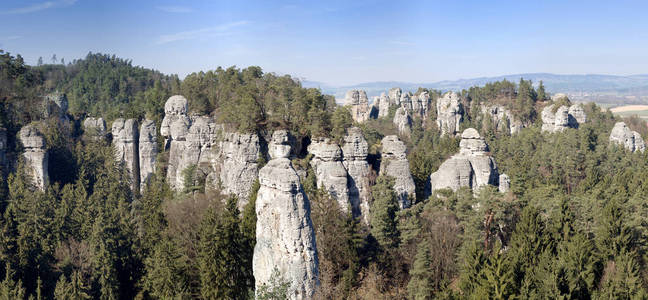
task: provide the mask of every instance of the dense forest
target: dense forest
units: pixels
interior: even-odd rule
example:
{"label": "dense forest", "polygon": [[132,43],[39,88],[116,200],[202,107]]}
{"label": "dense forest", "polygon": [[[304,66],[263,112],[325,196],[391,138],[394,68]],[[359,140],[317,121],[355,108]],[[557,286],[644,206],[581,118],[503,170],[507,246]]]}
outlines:
{"label": "dense forest", "polygon": [[[294,78],[264,72],[258,67],[219,69],[191,74],[183,79],[133,65],[130,61],[102,54],[89,54],[84,58],[64,64],[26,65],[21,57],[0,51],[0,126],[7,129],[7,163],[2,167],[3,183],[0,193],[0,299],[249,299],[255,297],[252,258],[255,241],[255,191],[244,208],[239,210],[236,197],[207,192],[188,179],[183,192],[173,192],[165,181],[165,152],[160,153],[155,176],[143,192],[130,190],[126,170],[114,159],[114,148],[107,142],[82,139],[81,122],[88,116],[105,118],[109,122],[119,117],[163,121],[165,100],[178,93],[189,99],[189,114],[210,115],[233,130],[264,135],[276,129],[288,129],[302,145],[319,136],[339,141],[351,125],[360,127],[369,145],[369,162],[372,167],[371,224],[366,224],[342,212],[327,191],[317,188],[308,153],[298,153],[293,164],[307,173],[302,183],[310,205],[319,256],[320,285],[314,297],[324,299],[644,299],[648,285],[648,153],[634,153],[609,143],[610,130],[619,119],[591,102],[585,106],[588,120],[578,128],[556,133],[541,132],[540,111],[552,101],[541,83],[500,81],[460,91],[464,108],[462,129],[473,127],[483,135],[499,168],[511,177],[511,191],[502,194],[492,187],[481,188],[477,194],[467,188],[427,193],[428,176],[460,148],[457,136],[441,135],[433,118],[414,118],[411,134],[404,138],[410,169],[416,185],[416,202],[409,208],[399,209],[391,177],[377,176],[382,137],[398,132],[390,117],[355,124],[348,109],[317,89],[306,89]],[[16,134],[21,127],[36,122],[48,124],[45,137],[50,158],[50,185],[44,192],[33,187],[25,171]],[[503,104],[527,126],[517,134],[501,132],[479,117],[478,104]],[[65,94],[70,104],[65,120],[44,112],[43,96],[54,92]],[[278,281],[271,289],[256,292],[259,299],[284,299],[286,282]],[[648,126],[635,117],[623,121],[647,138]],[[442,92],[421,88],[417,93],[428,92],[434,102]]]}

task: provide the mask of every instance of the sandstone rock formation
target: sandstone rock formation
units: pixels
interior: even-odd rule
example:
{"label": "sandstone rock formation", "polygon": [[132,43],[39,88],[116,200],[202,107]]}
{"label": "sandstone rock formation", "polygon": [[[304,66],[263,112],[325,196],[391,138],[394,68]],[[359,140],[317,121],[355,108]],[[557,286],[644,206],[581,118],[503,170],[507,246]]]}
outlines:
{"label": "sandstone rock formation", "polygon": [[397,129],[400,135],[410,136],[411,130],[413,122],[409,112],[403,107],[399,107],[396,111],[394,117],[393,122]]}
{"label": "sandstone rock formation", "polygon": [[428,114],[430,103],[430,97],[428,92],[425,91],[411,97],[411,115],[424,119],[426,119]]}
{"label": "sandstone rock formation", "polygon": [[258,134],[224,132],[220,146],[220,152],[216,161],[219,178],[223,193],[236,195],[239,199],[238,204],[240,210],[248,203],[252,187],[258,176],[258,160],[260,156],[260,144]]}
{"label": "sandstone rock formation", "polygon": [[400,88],[396,87],[392,88],[391,88],[388,93],[389,105],[400,106],[401,106],[400,99],[401,99],[402,91]]}
{"label": "sandstone rock formation", "polygon": [[150,180],[151,176],[155,173],[155,168],[158,151],[157,136],[157,129],[154,121],[150,120],[144,120],[140,128],[139,135],[139,159],[140,171],[139,169],[140,177],[140,188],[142,192]]}
{"label": "sandstone rock formation", "polygon": [[68,107],[68,100],[65,94],[56,92],[51,94],[46,95],[43,99],[43,109],[42,116],[43,118],[56,117],[64,120],[68,120],[66,115]]}
{"label": "sandstone rock formation", "polygon": [[390,135],[383,138],[381,143],[382,147],[380,171],[380,175],[392,176],[395,180],[394,189],[398,197],[400,209],[409,207],[411,203],[410,200],[415,200],[415,184],[411,175],[408,161],[406,155],[406,145],[394,135]]}
{"label": "sandstone rock formation", "polygon": [[[495,129],[500,132],[507,132],[512,135],[519,132],[524,126],[519,120],[515,120],[512,113],[507,109],[503,106],[499,105],[494,105],[490,106],[486,105],[482,105],[481,108],[482,115],[485,117],[488,116],[493,124]],[[484,117],[483,121],[487,120]]]}
{"label": "sandstone rock formation", "polygon": [[187,100],[181,96],[171,96],[165,104],[165,113],[160,132],[166,139],[165,146],[169,151],[169,162],[167,168],[167,182],[173,190],[180,191],[185,187],[183,172],[189,168],[195,166],[194,176],[205,180],[206,189],[217,189],[224,194],[234,194],[239,198],[238,205],[241,210],[248,201],[252,187],[258,176],[258,159],[260,155],[260,143],[258,134],[239,133],[226,131],[222,125],[216,123],[210,116],[187,116]]}
{"label": "sandstone rock formation", "polygon": [[[542,122],[543,120],[542,131],[545,132],[559,132],[564,130],[567,128],[578,128],[580,122],[578,120],[586,121],[586,116],[581,106],[577,104],[570,107],[564,105],[560,107],[554,112],[554,104],[544,107],[541,114]],[[575,113],[571,115],[570,111]]]}
{"label": "sandstone rock formation", "polygon": [[573,117],[573,119],[577,122],[574,124],[571,125],[573,126],[578,126],[578,124],[582,124],[586,122],[587,121],[587,117],[583,107],[582,104],[574,104],[569,107],[568,114]]}
{"label": "sandstone rock formation", "polygon": [[339,206],[344,212],[348,212],[350,208],[349,201],[349,194],[347,178],[347,171],[342,162],[342,149],[336,144],[327,139],[315,139],[308,147],[308,152],[314,155],[310,163],[315,172],[318,188],[323,188],[337,201]]}
{"label": "sandstone rock formation", "polygon": [[437,125],[441,131],[441,135],[449,134],[454,135],[459,132],[460,124],[463,119],[463,109],[458,94],[454,92],[448,92],[437,100]]}
{"label": "sandstone rock formation", "polygon": [[103,118],[97,118],[89,117],[84,120],[83,125],[84,132],[85,136],[91,140],[97,141],[100,140],[106,140],[108,134],[106,126],[106,123]]}
{"label": "sandstone rock formation", "polygon": [[116,161],[123,163],[130,176],[132,191],[139,191],[140,177],[139,156],[138,152],[139,150],[138,143],[139,137],[137,125],[137,121],[133,119],[129,119],[125,120],[120,118],[113,121],[112,127],[113,145],[115,149]]}
{"label": "sandstone rock formation", "polygon": [[32,182],[35,187],[41,190],[45,190],[49,184],[48,167],[48,155],[44,137],[38,129],[33,125],[26,125],[19,130],[18,137],[23,145],[24,151],[23,155],[26,173],[31,177]]}
{"label": "sandstone rock formation", "polygon": [[624,122],[617,122],[613,128],[609,137],[610,143],[615,143],[623,146],[627,149],[633,152],[637,152],[638,151],[644,153],[646,146],[643,139],[639,133],[635,131],[630,130]]}
{"label": "sandstone rock formation", "polygon": [[444,162],[437,171],[431,174],[430,179],[431,190],[433,191],[445,188],[449,188],[455,191],[462,187],[469,187],[476,193],[481,186],[488,185],[499,186],[500,177],[494,160],[488,153],[488,146],[476,130],[472,128],[468,128],[462,133],[460,145],[460,152]]}
{"label": "sandstone rock formation", "polygon": [[274,270],[278,271],[285,281],[289,282],[288,299],[311,299],[319,282],[318,257],[314,232],[310,214],[310,205],[301,185],[298,175],[293,168],[289,159],[290,149],[288,142],[288,133],[284,131],[278,131],[272,134],[272,140],[269,146],[269,151],[272,159],[259,171],[260,187],[256,201],[256,212],[257,216],[256,231],[256,243],[253,259],[253,268],[256,290],[269,283]]}
{"label": "sandstone rock formation", "polygon": [[350,109],[353,120],[360,123],[365,121],[369,119],[371,111],[369,105],[367,96],[365,91],[359,90],[351,90],[346,93],[345,100],[345,105],[349,107]]}
{"label": "sandstone rock formation", "polygon": [[381,94],[378,100],[378,106],[377,104],[378,110],[378,117],[384,117],[388,115],[389,113],[390,104],[390,100],[385,93],[381,93]]}
{"label": "sandstone rock formation", "polygon": [[370,190],[369,179],[370,169],[367,161],[368,151],[368,144],[360,129],[356,127],[347,129],[347,134],[344,138],[344,143],[342,147],[343,160],[343,164],[348,173],[348,182],[349,200],[352,210],[354,217],[361,217],[365,224],[369,224],[370,208]]}
{"label": "sandstone rock formation", "polygon": [[499,192],[504,193],[508,192],[510,189],[510,180],[509,176],[505,174],[501,174],[499,178]]}

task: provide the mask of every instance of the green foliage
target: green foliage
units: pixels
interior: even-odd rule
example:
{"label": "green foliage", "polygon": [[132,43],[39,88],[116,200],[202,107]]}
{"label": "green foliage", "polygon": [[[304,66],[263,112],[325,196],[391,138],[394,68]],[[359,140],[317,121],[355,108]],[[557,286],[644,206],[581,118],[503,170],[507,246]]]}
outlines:
{"label": "green foliage", "polygon": [[256,299],[261,300],[283,300],[288,298],[288,289],[290,286],[290,281],[283,279],[283,277],[277,268],[275,267],[271,275],[270,282],[265,285],[260,287],[256,292]]}
{"label": "green foliage", "polygon": [[376,185],[372,188],[373,202],[371,209],[371,233],[382,247],[389,248],[397,246],[399,242],[399,234],[396,221],[396,213],[398,209],[397,199],[395,191],[393,190],[394,178],[383,176],[379,176],[376,181]]}

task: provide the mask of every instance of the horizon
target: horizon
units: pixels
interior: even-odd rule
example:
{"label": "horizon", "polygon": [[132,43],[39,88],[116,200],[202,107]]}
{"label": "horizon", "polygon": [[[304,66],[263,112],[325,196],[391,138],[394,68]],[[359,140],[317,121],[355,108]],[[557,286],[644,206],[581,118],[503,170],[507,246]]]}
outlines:
{"label": "horizon", "polygon": [[53,54],[68,61],[85,57],[88,52],[104,53],[131,60],[136,65],[183,77],[194,72],[213,70],[218,66],[259,66],[266,72],[290,75],[303,81],[316,82],[332,86],[348,86],[372,82],[429,83],[522,74],[545,73],[559,75],[604,75],[627,76],[646,74],[648,67],[648,41],[645,37],[648,24],[641,16],[648,4],[633,2],[621,4],[598,1],[583,3],[518,3],[507,1],[499,3],[448,3],[365,1],[350,3],[335,1],[323,4],[283,1],[271,4],[260,1],[238,3],[199,1],[152,1],[107,3],[81,0],[24,1],[9,0],[5,9],[0,10],[0,49],[22,56],[28,64],[35,65],[40,56],[48,63]]}

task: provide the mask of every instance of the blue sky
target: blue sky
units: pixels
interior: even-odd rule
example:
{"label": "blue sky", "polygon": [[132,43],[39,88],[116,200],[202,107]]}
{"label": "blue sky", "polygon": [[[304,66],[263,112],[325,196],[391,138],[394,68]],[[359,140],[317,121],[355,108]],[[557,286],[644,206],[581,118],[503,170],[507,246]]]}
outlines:
{"label": "blue sky", "polygon": [[589,73],[625,75],[648,73],[648,2],[641,1],[320,1],[193,1],[21,0],[0,0],[0,49],[21,55],[32,65],[42,56],[46,61],[54,54],[67,60],[84,57],[90,51],[112,54],[133,60],[135,64],[182,76],[195,71],[214,69],[218,66],[261,66],[265,71],[292,75],[303,79],[341,85],[373,81],[396,81],[423,82],[530,72],[549,72],[563,74],[582,74]]}

